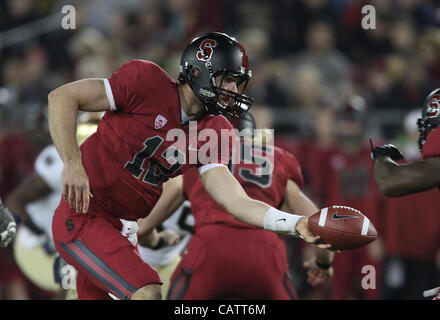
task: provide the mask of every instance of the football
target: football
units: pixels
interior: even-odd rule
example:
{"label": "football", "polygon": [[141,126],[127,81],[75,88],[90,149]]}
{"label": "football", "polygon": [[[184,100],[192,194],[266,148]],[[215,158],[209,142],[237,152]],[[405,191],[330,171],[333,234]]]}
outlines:
{"label": "football", "polygon": [[333,250],[348,250],[357,249],[365,246],[375,240],[377,236],[377,232],[374,226],[366,216],[358,210],[345,206],[330,206],[332,207],[324,208],[309,217],[309,226],[310,230],[315,236],[319,235],[325,243],[331,244]]}

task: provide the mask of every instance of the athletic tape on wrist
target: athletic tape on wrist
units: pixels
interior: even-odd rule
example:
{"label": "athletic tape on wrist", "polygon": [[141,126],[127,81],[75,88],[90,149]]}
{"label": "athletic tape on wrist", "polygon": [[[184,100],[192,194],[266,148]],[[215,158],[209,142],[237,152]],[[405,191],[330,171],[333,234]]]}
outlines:
{"label": "athletic tape on wrist", "polygon": [[305,216],[289,214],[271,207],[266,213],[264,219],[264,229],[267,230],[286,233],[295,236],[300,236],[296,230],[296,226],[299,220]]}

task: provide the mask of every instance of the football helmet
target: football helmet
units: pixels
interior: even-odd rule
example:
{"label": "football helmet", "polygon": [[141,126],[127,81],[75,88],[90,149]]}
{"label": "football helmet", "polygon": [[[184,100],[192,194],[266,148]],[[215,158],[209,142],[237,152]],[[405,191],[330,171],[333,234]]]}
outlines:
{"label": "football helmet", "polygon": [[440,124],[440,88],[438,88],[433,91],[426,97],[423,105],[421,118],[418,118],[417,123],[419,131],[419,140],[418,142],[420,151],[422,151],[423,146],[430,131],[436,127]]}
{"label": "football helmet", "polygon": [[[245,88],[252,75],[248,65],[248,58],[244,47],[235,39],[223,33],[215,32],[211,32],[199,36],[193,39],[185,48],[180,62],[178,79],[180,83],[188,83],[194,93],[202,102],[208,113],[213,114],[226,114],[239,118],[246,114],[251,106],[253,99],[243,94]],[[236,83],[238,92],[234,92],[223,88],[222,87],[224,81],[233,81]],[[215,81],[217,76],[221,76],[219,81]]]}

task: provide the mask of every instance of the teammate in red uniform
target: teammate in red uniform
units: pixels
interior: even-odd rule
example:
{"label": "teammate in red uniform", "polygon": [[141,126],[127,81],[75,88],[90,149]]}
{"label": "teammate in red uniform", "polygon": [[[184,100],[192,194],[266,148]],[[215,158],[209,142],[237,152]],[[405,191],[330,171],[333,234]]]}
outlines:
{"label": "teammate in red uniform", "polygon": [[[387,196],[394,197],[398,197],[414,193],[425,191],[440,186],[440,88],[437,88],[429,94],[425,100],[422,112],[422,116],[418,119],[419,133],[419,146],[422,156],[422,160],[401,164],[395,162],[403,159],[402,153],[393,145],[386,145],[377,147],[372,150],[372,156],[374,160],[374,172],[376,181],[382,193]],[[440,299],[440,289],[436,291]]]}
{"label": "teammate in red uniform", "polygon": [[[221,129],[231,130],[229,122],[222,116],[217,116],[220,112],[237,117],[244,115],[253,101],[242,93],[251,75],[245,50],[236,40],[222,33],[208,33],[194,39],[187,45],[182,56],[178,83],[154,63],[142,60],[133,60],[126,63],[108,79],[84,79],[60,87],[49,93],[49,127],[55,145],[64,163],[62,175],[63,197],[53,219],[53,234],[57,249],[66,262],[78,268],[77,287],[79,299],[107,299],[109,293],[120,299],[160,299],[160,280],[156,272],[140,258],[132,244],[120,233],[121,219],[134,221],[147,215],[160,197],[163,182],[186,171],[192,166],[197,167],[205,188],[214,199],[238,219],[265,229],[301,236],[308,242],[317,243],[320,239],[311,235],[305,217],[285,213],[262,202],[250,199],[226,167],[230,154],[229,148],[224,149]],[[89,111],[107,111],[101,121],[96,132],[79,147],[75,137],[78,110]],[[200,135],[209,136],[209,142],[191,140],[189,133]],[[196,130],[187,124],[189,120],[197,120]],[[183,135],[183,143],[176,144],[175,137],[180,143]],[[208,154],[208,160],[200,160]]]}
{"label": "teammate in red uniform", "polygon": [[[167,299],[297,299],[295,291],[290,283],[286,250],[284,240],[278,235],[239,221],[235,219],[217,203],[213,199],[204,188],[195,168],[187,171],[184,175],[166,183],[163,196],[151,213],[141,224],[139,233],[148,232],[157,223],[168,216],[172,208],[187,199],[191,202],[191,210],[195,219],[194,234],[190,240],[179,264],[173,274]],[[254,142],[248,138],[240,142],[240,149],[250,151],[260,163],[246,163],[244,156],[246,151],[240,153],[240,163],[230,166],[231,171],[250,197],[264,201],[272,206],[292,212],[297,212],[309,216],[319,210],[301,191],[303,184],[301,169],[295,157],[281,148]],[[332,276],[333,270],[332,266],[333,252],[316,247],[316,258],[306,262],[309,272],[309,282],[315,285],[327,280]],[[238,129],[253,132],[255,125],[252,117],[250,113],[239,121]],[[258,174],[258,169],[267,166],[273,167],[272,174]]]}
{"label": "teammate in red uniform", "polygon": [[436,187],[440,187],[440,128],[438,128],[440,121],[440,88],[430,93],[425,100],[421,118],[419,118],[418,123],[420,135],[419,140],[419,146],[423,160],[407,163],[400,165],[394,161],[403,160],[403,155],[397,148],[392,145],[386,145],[374,148],[372,154],[374,160],[375,178],[380,189],[385,196],[396,197],[408,194],[424,191]]}

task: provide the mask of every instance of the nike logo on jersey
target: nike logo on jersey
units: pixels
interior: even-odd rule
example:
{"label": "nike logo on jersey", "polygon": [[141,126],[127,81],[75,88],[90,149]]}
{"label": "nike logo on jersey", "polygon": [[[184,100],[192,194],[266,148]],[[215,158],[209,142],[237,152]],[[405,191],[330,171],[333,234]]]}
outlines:
{"label": "nike logo on jersey", "polygon": [[165,126],[167,122],[167,119],[161,115],[158,115],[155,120],[155,129],[159,129]]}
{"label": "nike logo on jersey", "polygon": [[337,220],[341,219],[354,218],[359,218],[358,216],[346,215],[338,215],[338,212],[337,212],[332,215],[332,219]]}
{"label": "nike logo on jersey", "polygon": [[286,221],[286,219],[284,218],[280,218],[282,219],[278,219],[274,222],[282,221]]}

